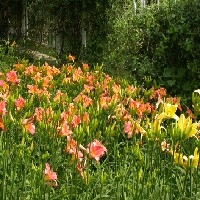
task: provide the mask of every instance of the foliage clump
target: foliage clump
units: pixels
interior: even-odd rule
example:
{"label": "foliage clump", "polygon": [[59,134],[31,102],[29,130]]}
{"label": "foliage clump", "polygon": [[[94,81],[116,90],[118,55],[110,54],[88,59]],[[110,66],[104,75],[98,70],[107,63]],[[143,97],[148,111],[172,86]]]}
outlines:
{"label": "foliage clump", "polygon": [[199,66],[200,50],[199,43],[200,45],[200,17],[199,19],[200,4],[198,0],[189,1],[175,1],[177,2],[168,1],[160,2],[160,4],[154,4],[148,5],[144,8],[137,8],[137,12],[135,14],[132,1],[126,1],[120,8],[119,3],[116,3],[116,12],[112,13],[113,18],[111,18],[111,30],[108,39],[108,48],[105,47],[104,55],[105,63],[109,71],[118,71],[119,74],[126,70],[128,78],[136,77],[138,81],[144,82],[144,76],[150,76],[160,85],[165,87],[170,94],[186,94],[190,91],[190,95],[194,89],[198,89],[199,85],[198,81],[200,76]]}

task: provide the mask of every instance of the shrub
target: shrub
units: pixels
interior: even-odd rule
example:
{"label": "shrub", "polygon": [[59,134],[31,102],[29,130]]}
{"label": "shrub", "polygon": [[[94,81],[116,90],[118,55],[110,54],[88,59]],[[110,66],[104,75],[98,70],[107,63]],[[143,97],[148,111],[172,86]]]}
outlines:
{"label": "shrub", "polygon": [[141,83],[144,81],[144,76],[150,76],[160,84],[165,86],[170,94],[184,94],[190,92],[191,94],[193,90],[198,88],[198,82],[200,75],[198,64],[200,60],[200,25],[200,17],[199,19],[200,4],[198,0],[193,1],[189,0],[187,1],[178,1],[175,3],[171,3],[167,1],[158,5],[153,4],[139,11],[135,14],[133,10],[132,0],[123,8],[120,13],[114,13],[115,19],[111,18],[112,24],[112,30],[108,37],[108,45],[105,49],[104,54],[104,60],[105,64],[109,70],[114,71],[119,70],[120,73],[125,70],[129,72],[129,77],[133,77],[137,76]]}

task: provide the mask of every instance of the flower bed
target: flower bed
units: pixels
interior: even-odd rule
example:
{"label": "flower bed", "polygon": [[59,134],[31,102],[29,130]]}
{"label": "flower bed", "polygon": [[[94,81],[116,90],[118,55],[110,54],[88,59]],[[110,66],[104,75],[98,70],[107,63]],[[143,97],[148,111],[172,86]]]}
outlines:
{"label": "flower bed", "polygon": [[199,100],[198,91],[194,92],[195,114],[190,111],[183,113],[179,98],[168,97],[164,88],[152,88],[147,90],[128,83],[124,80],[117,80],[102,72],[101,67],[97,66],[92,72],[86,62],[78,66],[74,57],[70,55],[68,64],[64,65],[59,69],[46,64],[42,66],[27,66],[21,63],[15,64],[12,70],[0,74],[0,127],[1,131],[0,142],[0,154],[1,184],[2,188],[1,199],[13,198],[22,199],[134,199],[165,199],[199,197],[199,185],[198,181],[199,175],[199,138],[199,124],[195,122],[199,109],[198,104]]}

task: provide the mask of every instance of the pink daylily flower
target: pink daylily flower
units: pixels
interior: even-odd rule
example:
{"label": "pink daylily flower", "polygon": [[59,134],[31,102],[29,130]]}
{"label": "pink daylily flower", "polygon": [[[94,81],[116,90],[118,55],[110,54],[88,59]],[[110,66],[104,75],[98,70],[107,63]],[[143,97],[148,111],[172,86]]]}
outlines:
{"label": "pink daylily flower", "polygon": [[102,142],[99,142],[99,141],[95,139],[95,140],[87,145],[88,148],[86,149],[86,153],[88,153],[90,157],[90,158],[94,158],[98,163],[100,159],[106,152],[107,154],[107,150],[105,146],[100,143]]}

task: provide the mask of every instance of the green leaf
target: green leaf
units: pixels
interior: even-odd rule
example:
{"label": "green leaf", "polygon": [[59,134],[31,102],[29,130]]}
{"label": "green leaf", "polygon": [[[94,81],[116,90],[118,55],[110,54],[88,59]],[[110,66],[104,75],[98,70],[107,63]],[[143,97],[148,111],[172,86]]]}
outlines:
{"label": "green leaf", "polygon": [[176,80],[167,80],[167,84],[170,86],[176,85],[175,84]]}
{"label": "green leaf", "polygon": [[190,91],[192,89],[190,84],[188,83],[184,83],[183,86],[183,90],[186,91]]}

